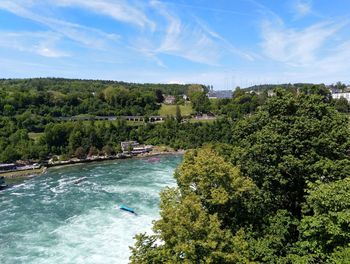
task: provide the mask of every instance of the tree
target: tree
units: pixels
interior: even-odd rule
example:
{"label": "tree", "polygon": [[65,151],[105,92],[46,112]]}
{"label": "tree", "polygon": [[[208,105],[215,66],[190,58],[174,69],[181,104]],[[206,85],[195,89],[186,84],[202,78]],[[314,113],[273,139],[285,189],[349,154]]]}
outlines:
{"label": "tree", "polygon": [[180,107],[179,105],[176,105],[176,117],[175,117],[178,122],[181,122],[182,118]]}
{"label": "tree", "polygon": [[81,159],[85,158],[86,154],[86,152],[84,148],[80,146],[80,147],[77,148],[74,153],[77,158]]}
{"label": "tree", "polygon": [[250,176],[258,186],[263,189],[266,201],[270,201],[270,210],[285,209],[291,212],[294,216],[301,217],[301,206],[304,201],[304,191],[307,182],[314,182],[318,180],[326,182],[344,178],[349,174],[347,172],[350,168],[350,162],[348,155],[350,133],[347,118],[339,114],[324,101],[322,96],[316,95],[301,95],[296,97],[289,93],[278,91],[277,96],[270,99],[257,114],[239,121],[233,130],[238,144],[242,147],[242,152],[238,158],[238,162],[244,174]]}
{"label": "tree", "polygon": [[92,146],[89,148],[88,156],[92,157],[90,156],[96,156],[98,153],[98,149],[96,147]]}
{"label": "tree", "polygon": [[[201,150],[188,152],[185,157],[184,162],[175,174],[179,187],[165,190],[161,195],[161,219],[154,224],[155,235],[149,236],[142,234],[137,237],[137,241],[132,250],[131,263],[250,263],[249,257],[248,244],[245,240],[244,229],[238,224],[241,217],[250,213],[248,199],[256,194],[256,187],[250,179],[241,176],[238,169],[227,162],[215,152],[207,147]],[[164,243],[157,243],[160,239]]]}
{"label": "tree", "polygon": [[19,153],[15,150],[15,148],[9,145],[10,146],[7,146],[5,150],[2,151],[1,156],[1,162],[13,162],[19,159],[20,157]]}
{"label": "tree", "polygon": [[346,85],[339,81],[334,85],[338,88],[336,89],[338,89],[343,91],[346,87]]}
{"label": "tree", "polygon": [[[350,177],[329,183],[324,183],[318,182],[311,185],[307,195],[306,202],[303,207],[303,216],[299,227],[300,233],[300,241],[296,244],[297,250],[302,258],[307,258],[309,262],[321,263],[327,260],[330,256],[335,257],[342,255],[349,255],[350,235]],[[333,262],[336,263],[346,263],[344,262]]]}
{"label": "tree", "polygon": [[164,97],[162,91],[158,89],[155,91],[155,93],[157,102],[160,103],[162,103],[164,101]]}
{"label": "tree", "polygon": [[239,97],[245,95],[245,91],[242,91],[240,87],[238,86],[237,86],[234,91],[232,95],[233,98]]}
{"label": "tree", "polygon": [[350,108],[349,102],[343,97],[340,98],[335,100],[335,105],[334,105],[335,107],[339,112],[348,113]]}
{"label": "tree", "polygon": [[188,87],[187,92],[187,93],[190,98],[192,97],[193,93],[202,92],[204,91],[203,86],[198,84],[192,84]]}
{"label": "tree", "polygon": [[190,99],[192,103],[193,107],[196,112],[205,113],[209,112],[210,110],[210,101],[205,92],[194,92],[190,95]]}
{"label": "tree", "polygon": [[107,145],[102,148],[102,152],[107,156],[109,156],[115,153],[114,148],[109,145]]}

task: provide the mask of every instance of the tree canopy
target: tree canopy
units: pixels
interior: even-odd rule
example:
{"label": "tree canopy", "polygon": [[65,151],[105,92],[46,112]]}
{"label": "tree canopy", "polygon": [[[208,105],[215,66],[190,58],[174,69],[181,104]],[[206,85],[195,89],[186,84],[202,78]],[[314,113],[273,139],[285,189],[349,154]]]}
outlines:
{"label": "tree canopy", "polygon": [[350,167],[349,150],[349,126],[347,117],[336,111],[328,99],[328,94],[321,89],[307,89],[297,94],[277,89],[276,96],[270,99],[254,114],[241,119],[232,125],[231,130],[232,136],[223,144],[214,143],[187,153],[181,166],[175,174],[178,188],[166,189],[161,196],[160,214],[161,218],[153,224],[154,235],[139,234],[132,250],[131,263],[344,263],[349,255],[350,223],[349,171]]}

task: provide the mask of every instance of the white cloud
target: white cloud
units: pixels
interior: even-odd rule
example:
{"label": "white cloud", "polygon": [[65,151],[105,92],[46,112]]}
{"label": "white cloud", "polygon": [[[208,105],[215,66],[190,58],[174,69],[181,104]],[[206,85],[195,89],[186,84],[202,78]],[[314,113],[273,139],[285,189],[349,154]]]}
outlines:
{"label": "white cloud", "polygon": [[177,16],[171,12],[169,10],[168,6],[156,0],[152,0],[151,4],[163,18],[167,22],[164,36],[162,38],[158,45],[154,44],[152,51],[153,55],[160,54],[166,54],[181,57],[191,61],[214,66],[219,66],[219,62],[222,57],[234,55],[249,61],[254,60],[254,56],[237,48],[221,36],[212,30],[197,18],[194,23],[185,23]]}
{"label": "white cloud", "polygon": [[32,8],[37,7],[30,1],[22,1],[21,4],[17,3],[15,1],[4,1],[0,2],[0,9],[4,9],[16,15],[36,22],[42,24],[46,26],[51,30],[56,32],[72,40],[90,48],[102,49],[106,46],[106,42],[111,41],[117,41],[119,38],[119,36],[115,34],[106,33],[100,30],[69,22],[53,18],[52,18],[46,14],[42,15],[39,15],[38,12],[31,11]]}
{"label": "white cloud", "polygon": [[133,6],[122,0],[115,1],[103,0],[53,0],[52,3],[59,6],[76,6],[88,9],[92,12],[97,13],[103,14],[109,16],[114,19],[119,21],[135,25],[142,28],[147,27],[154,31],[156,24],[149,19],[141,10]]}
{"label": "white cloud", "polygon": [[206,33],[212,38],[218,41],[222,47],[228,51],[230,53],[236,56],[238,56],[246,60],[250,61],[254,61],[256,56],[256,55],[241,50],[237,48],[223,37],[209,28],[202,22],[197,19],[197,22]]}
{"label": "white cloud", "polygon": [[23,52],[28,52],[40,55],[46,57],[57,58],[70,56],[70,54],[56,47],[57,43],[60,39],[60,36],[55,33],[51,32],[15,32],[0,32],[2,37],[0,40],[0,46],[8,49],[12,49],[17,50]]}
{"label": "white cloud", "polygon": [[291,29],[293,28],[287,28],[279,22],[277,23],[273,23],[265,20],[262,24],[262,33],[263,41],[261,45],[263,49],[264,54],[274,60],[297,66],[315,62],[318,58],[317,54],[327,41],[339,30],[347,24],[347,22],[338,23],[332,22],[321,22],[301,30]]}
{"label": "white cloud", "polygon": [[163,4],[157,1],[152,1],[152,5],[166,20],[168,25],[165,32],[165,35],[160,44],[155,50],[155,52],[177,56],[196,62],[212,65],[217,65],[221,52],[217,44],[198,26],[184,25],[180,19],[180,18],[170,13]]}
{"label": "white cloud", "polygon": [[304,1],[306,0],[297,0],[297,2],[295,4],[295,10],[297,13],[297,17],[302,17],[307,15],[311,13],[312,11],[312,4],[310,0]]}

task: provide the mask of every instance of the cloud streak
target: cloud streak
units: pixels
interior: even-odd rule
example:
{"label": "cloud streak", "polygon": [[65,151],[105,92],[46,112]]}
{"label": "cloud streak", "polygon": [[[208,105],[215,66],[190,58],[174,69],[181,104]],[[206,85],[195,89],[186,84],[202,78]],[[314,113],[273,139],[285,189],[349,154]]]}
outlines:
{"label": "cloud streak", "polygon": [[302,0],[297,0],[297,1],[295,5],[295,10],[297,13],[297,17],[302,17],[307,15],[311,13],[312,11],[312,2],[309,0],[308,1]]}
{"label": "cloud streak", "polygon": [[67,57],[71,55],[64,51],[57,48],[56,46],[59,40],[60,40],[60,36],[52,32],[0,32],[2,37],[0,40],[0,46],[5,48],[14,49],[21,52],[28,52],[40,55],[40,56],[54,58]]}
{"label": "cloud streak", "polygon": [[332,36],[343,27],[349,23],[347,22],[338,23],[334,22],[321,22],[300,30],[285,27],[285,25],[279,22],[275,23],[264,20],[261,24],[263,41],[262,41],[261,45],[263,49],[263,53],[268,57],[276,61],[283,62],[292,65],[298,66],[313,63],[317,60],[317,56],[318,52],[330,38]]}
{"label": "cloud streak", "polygon": [[165,5],[157,1],[152,1],[152,5],[163,17],[166,21],[168,26],[165,31],[165,34],[159,46],[155,51],[157,53],[167,54],[181,57],[191,61],[212,65],[216,65],[220,56],[220,52],[215,42],[199,27],[189,25],[184,25],[180,18],[170,13]]}
{"label": "cloud streak", "polygon": [[148,18],[142,10],[128,4],[122,0],[115,1],[101,0],[56,0],[51,3],[59,6],[74,6],[81,7],[87,9],[92,12],[97,13],[108,16],[116,20],[137,26],[143,28],[147,27],[154,31],[156,24]]}
{"label": "cloud streak", "polygon": [[220,66],[220,59],[228,55],[233,55],[242,59],[251,61],[255,59],[252,55],[237,48],[217,33],[212,30],[197,18],[195,18],[193,23],[186,23],[178,16],[169,10],[169,6],[160,1],[152,0],[151,5],[161,16],[166,22],[166,26],[163,37],[161,39],[158,44],[153,43],[153,48],[149,49],[140,49],[147,55],[152,54],[153,58],[160,54],[165,54],[180,57],[193,62],[214,66]]}
{"label": "cloud streak", "polygon": [[12,13],[18,16],[28,19],[46,26],[51,29],[50,30],[60,34],[65,37],[90,48],[103,49],[106,45],[106,41],[117,41],[119,38],[119,36],[115,34],[109,34],[104,32],[100,30],[73,23],[68,22],[43,15],[39,15],[31,10],[32,6],[31,2],[25,2],[28,4],[19,4],[14,1],[4,1],[0,3],[0,8]]}

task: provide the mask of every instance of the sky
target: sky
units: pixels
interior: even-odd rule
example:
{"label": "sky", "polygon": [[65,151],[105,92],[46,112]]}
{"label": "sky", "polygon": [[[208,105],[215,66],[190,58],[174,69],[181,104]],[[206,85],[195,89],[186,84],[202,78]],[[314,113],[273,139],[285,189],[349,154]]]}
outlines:
{"label": "sky", "polygon": [[350,1],[344,0],[163,0],[0,0],[0,78],[58,77],[88,79],[101,79],[148,83],[199,83],[213,86],[215,90],[232,89],[237,86],[245,87],[258,84],[308,82],[329,84],[339,81],[350,83]]}

